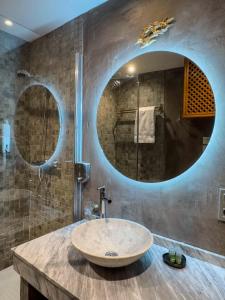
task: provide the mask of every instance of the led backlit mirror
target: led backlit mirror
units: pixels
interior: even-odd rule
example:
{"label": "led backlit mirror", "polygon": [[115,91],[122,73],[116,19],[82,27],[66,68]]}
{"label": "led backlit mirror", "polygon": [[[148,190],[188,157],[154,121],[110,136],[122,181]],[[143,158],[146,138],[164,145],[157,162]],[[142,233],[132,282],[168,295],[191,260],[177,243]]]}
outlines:
{"label": "led backlit mirror", "polygon": [[56,148],[59,136],[60,128],[60,122],[58,106],[54,97],[48,89],[41,85],[32,85],[24,91],[18,100],[14,124],[14,131],[17,147],[24,160],[33,165],[41,166],[42,165],[51,158]]}
{"label": "led backlit mirror", "polygon": [[99,141],[106,157],[119,172],[132,179],[144,182],[160,182],[176,177],[192,166],[200,158],[210,139],[214,124],[215,111],[213,94],[208,80],[198,66],[183,56],[169,52],[151,52],[138,57],[121,68],[111,79],[105,89],[99,104],[97,118],[97,128]]}

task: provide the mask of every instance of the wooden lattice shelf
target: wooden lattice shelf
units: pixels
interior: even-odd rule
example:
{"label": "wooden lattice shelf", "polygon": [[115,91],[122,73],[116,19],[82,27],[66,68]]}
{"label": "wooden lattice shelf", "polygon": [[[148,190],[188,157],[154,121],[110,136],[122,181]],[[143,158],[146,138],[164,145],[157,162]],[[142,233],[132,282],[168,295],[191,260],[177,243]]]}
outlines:
{"label": "wooden lattice shelf", "polygon": [[210,85],[207,78],[204,74],[191,60],[185,59],[184,85],[184,94],[183,113],[183,117],[211,117],[215,115],[215,105],[214,96]]}

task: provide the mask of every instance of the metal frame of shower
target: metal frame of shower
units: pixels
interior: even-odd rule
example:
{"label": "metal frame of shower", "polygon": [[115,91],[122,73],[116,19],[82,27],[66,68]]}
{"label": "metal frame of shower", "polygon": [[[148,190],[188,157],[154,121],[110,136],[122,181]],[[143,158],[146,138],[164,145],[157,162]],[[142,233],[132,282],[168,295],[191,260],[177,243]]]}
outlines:
{"label": "metal frame of shower", "polygon": [[[78,51],[75,55],[75,107],[74,122],[75,126],[74,131],[75,129],[74,136],[74,165],[77,163],[82,162],[83,156],[83,99],[83,54]],[[75,178],[74,186],[74,190],[73,213],[73,221],[81,220],[82,216],[82,183]]]}
{"label": "metal frame of shower", "polygon": [[140,103],[140,85],[139,76],[137,76],[137,111],[136,109],[137,113],[137,135],[136,152],[136,180],[138,180],[139,176],[139,170],[138,166],[139,160],[139,119]]}

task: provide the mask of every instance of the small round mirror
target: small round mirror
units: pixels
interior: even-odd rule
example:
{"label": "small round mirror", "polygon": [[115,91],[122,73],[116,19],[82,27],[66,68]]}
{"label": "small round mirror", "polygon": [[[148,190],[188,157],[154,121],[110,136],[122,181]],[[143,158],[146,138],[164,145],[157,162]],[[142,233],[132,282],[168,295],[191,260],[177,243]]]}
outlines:
{"label": "small round mirror", "polygon": [[24,160],[33,165],[38,166],[45,164],[50,159],[56,148],[58,141],[60,129],[60,119],[58,106],[56,100],[50,91],[44,85],[32,85],[23,92],[18,101],[16,111],[14,125],[14,131],[16,144],[19,151]]}
{"label": "small round mirror", "polygon": [[106,157],[117,170],[126,176],[135,180],[145,182],[160,182],[176,177],[192,166],[199,158],[207,146],[213,129],[214,123],[215,108],[213,92],[205,75],[195,63],[179,54],[168,52],[150,52],[136,58],[125,65],[113,76],[106,87],[100,100],[97,116],[97,129],[100,144]]}

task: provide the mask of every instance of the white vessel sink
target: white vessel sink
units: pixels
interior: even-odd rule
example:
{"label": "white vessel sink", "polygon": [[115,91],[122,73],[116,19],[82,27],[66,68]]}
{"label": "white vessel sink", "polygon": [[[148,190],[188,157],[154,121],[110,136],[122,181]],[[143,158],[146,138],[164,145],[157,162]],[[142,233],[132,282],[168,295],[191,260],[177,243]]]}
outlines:
{"label": "white vessel sink", "polygon": [[82,223],[75,228],[72,233],[72,242],[74,246],[86,259],[95,264],[106,267],[119,267],[128,265],[136,261],[146,253],[153,243],[153,235],[147,228],[134,222],[126,220],[109,218],[110,219],[100,219],[94,220],[84,223]]}

